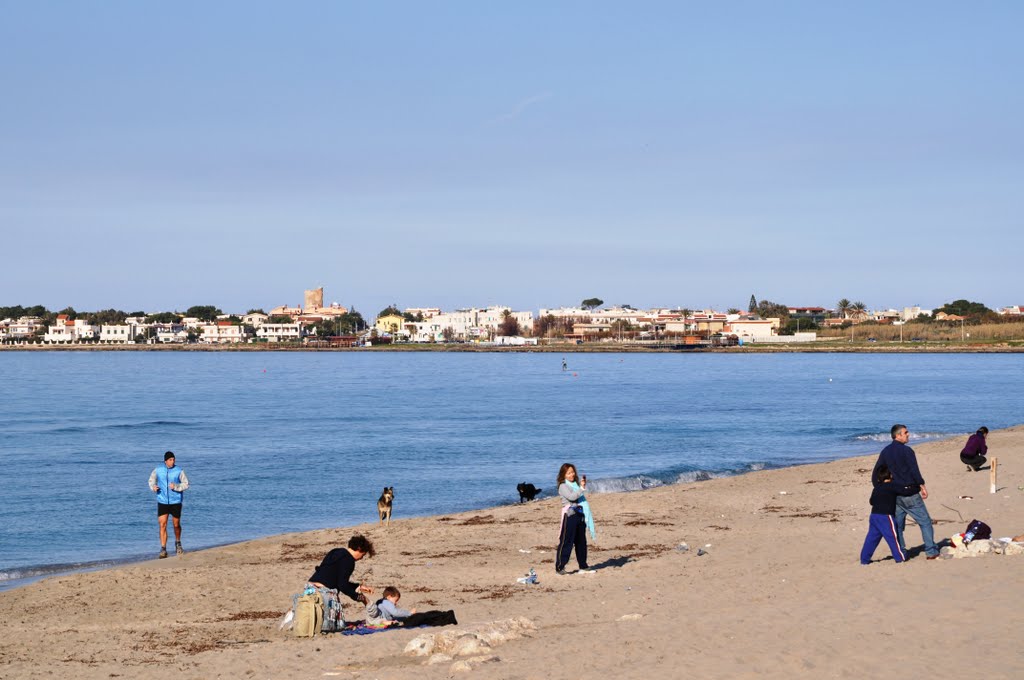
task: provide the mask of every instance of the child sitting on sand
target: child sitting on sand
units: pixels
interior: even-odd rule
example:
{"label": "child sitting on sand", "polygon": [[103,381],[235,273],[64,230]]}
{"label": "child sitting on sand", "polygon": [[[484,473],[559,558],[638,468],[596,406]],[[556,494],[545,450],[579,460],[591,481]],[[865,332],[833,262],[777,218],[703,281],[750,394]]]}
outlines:
{"label": "child sitting on sand", "polygon": [[453,610],[438,611],[434,610],[418,613],[416,609],[406,610],[397,606],[401,596],[400,590],[393,586],[388,586],[383,591],[383,597],[375,602],[368,603],[366,608],[367,618],[366,623],[370,625],[382,625],[411,627],[456,625],[458,624]]}
{"label": "child sitting on sand", "polygon": [[368,603],[366,607],[367,617],[367,623],[377,624],[388,623],[407,618],[416,613],[416,609],[406,610],[397,606],[401,596],[400,590],[393,586],[388,586],[382,591],[383,597],[377,601]]}
{"label": "child sitting on sand", "polygon": [[869,529],[862,548],[860,559],[862,565],[870,564],[872,556],[881,539],[885,539],[896,563],[903,563],[906,558],[898,543],[895,521],[896,499],[900,492],[908,488],[893,483],[891,473],[885,464],[879,464],[873,472],[873,481],[874,487],[869,501],[872,507],[869,523]]}

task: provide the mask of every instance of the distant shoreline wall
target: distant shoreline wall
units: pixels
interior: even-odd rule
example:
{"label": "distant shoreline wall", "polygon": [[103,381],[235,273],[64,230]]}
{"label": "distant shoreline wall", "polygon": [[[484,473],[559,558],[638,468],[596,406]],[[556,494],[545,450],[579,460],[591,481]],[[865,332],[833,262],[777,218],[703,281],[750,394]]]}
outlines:
{"label": "distant shoreline wall", "polygon": [[830,346],[798,344],[780,346],[760,345],[746,345],[737,347],[680,349],[675,348],[597,343],[585,345],[558,344],[521,347],[466,344],[450,345],[426,344],[408,344],[365,347],[313,347],[274,343],[242,344],[212,345],[90,345],[0,345],[0,353],[9,352],[373,352],[454,352],[525,353],[664,353],[685,354],[689,353],[742,354],[808,353],[873,354],[1013,354],[1024,353],[1024,346],[1009,345],[975,346],[940,345],[926,346],[919,344],[887,347],[871,346]]}

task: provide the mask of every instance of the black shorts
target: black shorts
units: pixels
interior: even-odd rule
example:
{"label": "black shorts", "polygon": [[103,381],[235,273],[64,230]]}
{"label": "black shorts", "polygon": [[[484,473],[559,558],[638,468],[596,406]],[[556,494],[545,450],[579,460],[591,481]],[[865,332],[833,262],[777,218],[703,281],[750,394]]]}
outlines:
{"label": "black shorts", "polygon": [[158,517],[169,514],[176,518],[181,518],[182,503],[174,504],[166,504],[158,503]]}

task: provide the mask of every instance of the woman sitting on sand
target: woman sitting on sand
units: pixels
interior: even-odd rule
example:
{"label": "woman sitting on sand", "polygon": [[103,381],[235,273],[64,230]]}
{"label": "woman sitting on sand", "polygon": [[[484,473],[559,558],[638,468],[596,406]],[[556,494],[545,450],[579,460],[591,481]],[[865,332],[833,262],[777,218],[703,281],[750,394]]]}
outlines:
{"label": "woman sitting on sand", "polygon": [[574,546],[580,573],[589,571],[587,560],[587,542],[586,533],[589,528],[591,536],[595,537],[593,520],[588,502],[585,497],[587,478],[583,475],[577,484],[577,471],[573,463],[563,463],[557,476],[558,492],[562,500],[561,526],[556,554],[556,573],[563,574]]}
{"label": "woman sitting on sand", "polygon": [[967,465],[968,471],[978,471],[980,467],[988,461],[985,455],[987,452],[986,438],[989,431],[988,428],[983,426],[977,430],[975,434],[971,435],[960,454],[960,458],[963,463]]}

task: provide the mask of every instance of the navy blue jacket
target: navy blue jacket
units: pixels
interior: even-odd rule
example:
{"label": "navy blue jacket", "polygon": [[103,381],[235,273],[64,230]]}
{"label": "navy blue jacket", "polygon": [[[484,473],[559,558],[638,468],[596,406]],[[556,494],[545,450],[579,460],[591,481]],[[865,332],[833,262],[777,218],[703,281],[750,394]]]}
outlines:
{"label": "navy blue jacket", "polygon": [[918,466],[916,455],[912,448],[901,443],[894,441],[881,451],[875,466],[875,471],[883,463],[887,466],[892,475],[892,480],[895,485],[907,487],[896,495],[911,496],[920,492],[920,486],[925,483]]}
{"label": "navy blue jacket", "polygon": [[882,483],[876,483],[870,497],[870,503],[872,507],[872,514],[895,515],[897,496],[906,494],[900,492],[906,492],[907,487],[898,485],[894,482],[886,482]]}

